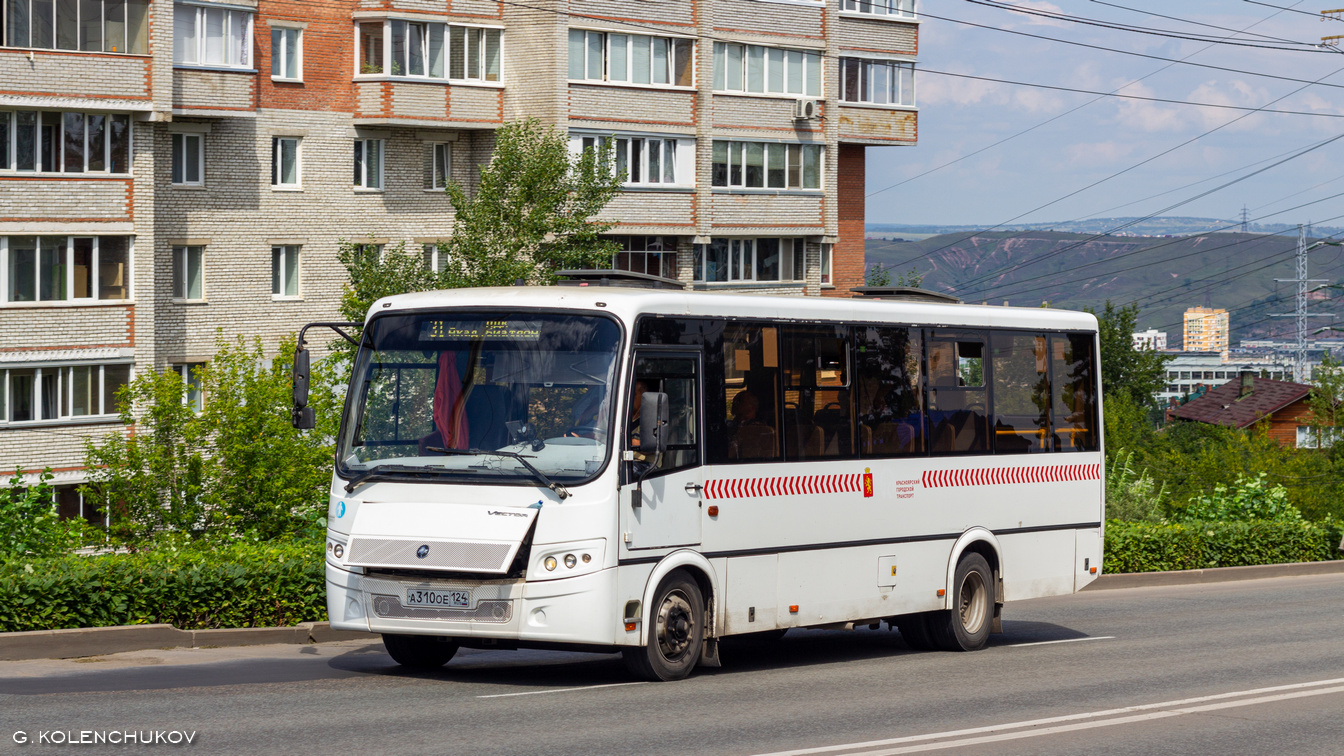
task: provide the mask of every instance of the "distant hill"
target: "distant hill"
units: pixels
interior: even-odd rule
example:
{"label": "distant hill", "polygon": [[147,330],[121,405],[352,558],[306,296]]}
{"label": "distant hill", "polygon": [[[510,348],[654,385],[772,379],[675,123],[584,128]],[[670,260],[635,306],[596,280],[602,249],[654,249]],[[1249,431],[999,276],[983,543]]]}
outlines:
{"label": "distant hill", "polygon": [[[993,230],[997,231],[1016,232],[1027,230],[1048,230],[1070,233],[1096,234],[1103,233],[1125,236],[1160,236],[1207,233],[1222,231],[1236,232],[1240,230],[1239,222],[1233,220],[1189,217],[1160,217],[1142,220],[1132,217],[1098,218],[1076,221],[1008,225]],[[955,226],[892,224],[866,224],[868,235],[887,238],[905,236],[921,236],[978,231],[985,226]],[[1247,232],[1260,234],[1269,233],[1296,234],[1296,224],[1262,224],[1250,223]],[[1314,227],[1314,233],[1321,236],[1343,233],[1344,228],[1330,227]]]}
{"label": "distant hill", "polygon": [[[869,238],[866,248],[867,264],[881,263],[898,274],[914,268],[925,275],[924,288],[954,293],[968,302],[1038,306],[1044,301],[1063,308],[1101,307],[1108,299],[1118,305],[1139,302],[1141,328],[1155,327],[1168,332],[1172,348],[1181,344],[1181,314],[1190,306],[1212,306],[1231,310],[1232,344],[1248,338],[1285,337],[1292,333],[1292,318],[1268,318],[1269,313],[1292,311],[1293,284],[1276,284],[1273,279],[1294,277],[1295,238],[1234,233],[1178,238],[1104,237],[1092,240],[1087,234],[1040,231],[945,234],[916,241],[895,242]],[[1321,248],[1312,252],[1310,276],[1340,283],[1344,265],[1339,248]],[[1327,297],[1339,294],[1339,290],[1318,292],[1313,310],[1344,312],[1344,301],[1337,309]]]}

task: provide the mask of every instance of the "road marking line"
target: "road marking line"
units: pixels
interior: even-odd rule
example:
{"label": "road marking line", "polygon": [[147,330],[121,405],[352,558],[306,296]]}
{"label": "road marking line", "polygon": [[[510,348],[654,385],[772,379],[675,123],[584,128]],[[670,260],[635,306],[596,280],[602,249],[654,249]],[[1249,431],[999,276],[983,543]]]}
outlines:
{"label": "road marking line", "polygon": [[606,688],[646,684],[647,680],[634,682],[607,684],[559,689],[554,689],[487,695],[475,696],[478,698],[484,699],[533,695],[555,693],[591,690]]}
{"label": "road marking line", "polygon": [[1013,644],[1007,644],[1002,647],[1023,647],[1068,643],[1099,640],[1115,639],[1115,636],[1094,636],[1048,641]]}
{"label": "road marking line", "polygon": [[[1323,680],[1253,689],[1105,710],[935,733],[763,754],[757,756],[799,756],[846,751],[862,752],[867,756],[875,756],[880,752],[861,751],[880,747],[989,734],[1087,720],[1100,720],[1104,718],[1163,709],[1148,718],[1159,718],[1222,708],[1281,700],[1288,698],[1344,692],[1344,677]],[[1089,726],[1103,726],[1137,720],[1129,716],[1089,723]],[[1045,728],[1021,734],[1022,737],[1064,731],[1056,728]],[[1325,686],[1339,686],[1321,690],[1306,690]],[[879,753],[900,753],[908,751],[896,750]],[[971,745],[965,739],[956,744]],[[939,742],[936,747],[952,747]],[[1247,696],[1262,696],[1248,700]],[[1231,702],[1226,699],[1244,699]],[[1279,697],[1268,694],[1285,694]]]}

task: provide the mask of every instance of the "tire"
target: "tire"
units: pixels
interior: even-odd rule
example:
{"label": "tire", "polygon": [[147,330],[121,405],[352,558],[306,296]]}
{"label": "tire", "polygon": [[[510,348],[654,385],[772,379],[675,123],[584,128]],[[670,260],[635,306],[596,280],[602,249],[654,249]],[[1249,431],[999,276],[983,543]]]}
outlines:
{"label": "tire", "polygon": [[459,647],[457,643],[433,636],[383,634],[382,637],[385,648],[394,661],[407,668],[425,670],[442,667],[454,656]]}
{"label": "tire", "polygon": [[902,638],[912,650],[930,650],[935,648],[935,642],[929,628],[927,613],[918,613],[895,618],[895,623]]}
{"label": "tire", "polygon": [[699,660],[704,639],[704,600],[698,585],[685,571],[678,570],[669,574],[660,584],[651,607],[650,620],[646,629],[646,646],[622,649],[623,659],[629,671],[638,678],[650,681],[671,681],[687,677]]}
{"label": "tire", "polygon": [[993,573],[984,557],[977,553],[971,552],[963,555],[954,574],[952,598],[954,609],[932,613],[929,623],[933,638],[939,648],[950,651],[972,651],[985,647],[992,625],[994,608],[993,583]]}

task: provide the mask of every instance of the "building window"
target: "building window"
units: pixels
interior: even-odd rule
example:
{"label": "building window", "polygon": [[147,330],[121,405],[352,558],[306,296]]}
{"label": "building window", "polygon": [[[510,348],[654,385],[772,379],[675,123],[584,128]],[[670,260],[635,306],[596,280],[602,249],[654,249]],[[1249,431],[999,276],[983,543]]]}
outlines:
{"label": "building window", "polygon": [[694,86],[692,61],[693,43],[692,39],[611,33],[576,29],[569,29],[569,79],[575,81],[603,81],[619,83],[665,86]]}
{"label": "building window", "polygon": [[611,238],[621,244],[621,251],[614,255],[612,261],[612,269],[642,273],[677,280],[677,238],[670,236],[620,236]]}
{"label": "building window", "polygon": [[902,17],[913,18],[915,14],[914,0],[842,0],[841,11],[878,15],[898,16]]}
{"label": "building window", "polygon": [[832,273],[833,257],[833,244],[821,244],[820,272],[820,284],[823,286],[829,286],[833,285]]}
{"label": "building window", "polygon": [[203,246],[173,246],[173,297],[182,300],[204,300],[203,281]]}
{"label": "building window", "polygon": [[429,188],[439,190],[445,189],[450,181],[451,171],[451,143],[432,143],[431,148],[431,169],[429,173]]}
{"label": "building window", "polygon": [[383,150],[384,140],[378,139],[356,139],[354,143],[354,186],[369,189],[381,190],[383,186]]}
{"label": "building window", "polygon": [[11,47],[139,54],[147,53],[148,24],[147,20],[148,0],[31,0],[5,0],[0,25],[3,30],[4,45]]}
{"label": "building window", "polygon": [[129,237],[97,237],[13,236],[0,238],[0,278],[7,282],[0,294],[0,303],[22,303],[72,301],[124,300],[129,298]]}
{"label": "building window", "polygon": [[819,189],[821,182],[822,145],[727,141],[715,139],[713,147],[712,185],[716,187],[777,189]]}
{"label": "building window", "polygon": [[179,375],[183,382],[183,404],[193,408],[199,414],[203,409],[203,393],[200,373],[203,363],[185,363],[170,366],[171,370]]}
{"label": "building window", "polygon": [[75,173],[91,172],[126,174],[130,169],[131,120],[129,114],[35,111],[0,111],[0,171],[33,171]]}
{"label": "building window", "polygon": [[249,68],[251,64],[251,41],[252,13],[247,11],[174,3],[174,64],[237,68]]}
{"label": "building window", "polygon": [[200,134],[174,133],[172,137],[172,183],[179,185],[202,185],[204,181],[204,136]]}
{"label": "building window", "polygon": [[694,156],[694,140],[662,137],[623,137],[571,136],[571,149],[577,152],[593,149],[605,149],[610,141],[613,150],[614,170],[626,174],[625,186],[655,186],[676,185],[689,186],[694,184],[694,172],[692,163]]}
{"label": "building window", "polygon": [[441,274],[446,270],[449,257],[446,249],[438,243],[425,243],[422,247],[425,266],[435,274]]}
{"label": "building window", "polygon": [[272,295],[277,298],[297,298],[299,294],[299,245],[277,245],[272,247]]}
{"label": "building window", "polygon": [[298,187],[301,183],[301,178],[299,149],[300,137],[272,137],[272,185],[280,187]]}
{"label": "building window", "polygon": [[707,245],[697,245],[693,274],[694,281],[710,283],[731,283],[765,281],[793,282],[805,279],[805,240],[800,238],[758,238],[754,239],[716,239]]}
{"label": "building window", "polygon": [[271,74],[273,79],[297,81],[302,80],[302,29],[274,26],[271,30]]}
{"label": "building window", "polygon": [[118,414],[117,393],[129,380],[130,364],[125,364],[95,365],[60,365],[35,368],[0,370],[0,424],[68,420],[84,418],[105,418]]}
{"label": "building window", "polygon": [[842,101],[849,102],[909,106],[915,106],[914,77],[914,63],[908,63],[853,59],[841,59],[842,81]]}
{"label": "building window", "polygon": [[714,87],[715,91],[785,94],[815,97],[821,96],[822,54],[817,52],[730,43],[716,42],[714,46]]}
{"label": "building window", "polygon": [[503,36],[503,29],[390,19],[385,22],[365,22],[358,25],[357,41],[358,47],[359,74],[381,74],[386,72],[393,76],[470,81],[500,82]]}

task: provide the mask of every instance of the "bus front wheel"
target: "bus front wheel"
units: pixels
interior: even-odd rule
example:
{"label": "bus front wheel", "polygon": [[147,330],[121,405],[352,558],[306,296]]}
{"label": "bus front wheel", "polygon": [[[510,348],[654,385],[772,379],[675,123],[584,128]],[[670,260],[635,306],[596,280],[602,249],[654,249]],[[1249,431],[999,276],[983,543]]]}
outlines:
{"label": "bus front wheel", "polygon": [[405,667],[424,670],[441,667],[453,657],[458,649],[458,643],[432,636],[383,634],[382,637],[385,648],[394,661]]}
{"label": "bus front wheel", "polygon": [[993,583],[993,573],[988,563],[982,555],[972,552],[964,555],[958,563],[953,582],[953,609],[930,613],[928,624],[934,640],[939,648],[950,651],[967,651],[978,650],[986,645],[993,620],[994,600],[991,590]]}
{"label": "bus front wheel", "polygon": [[653,603],[646,633],[646,646],[623,649],[623,660],[632,674],[643,679],[653,681],[670,681],[687,677],[700,657],[704,631],[704,599],[697,584],[685,571],[677,570],[668,575],[659,586]]}

